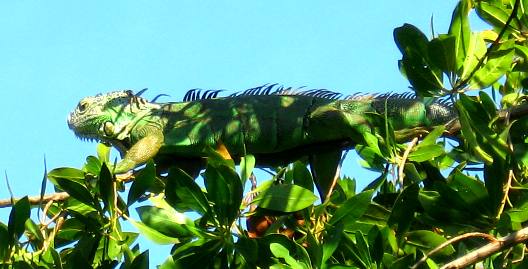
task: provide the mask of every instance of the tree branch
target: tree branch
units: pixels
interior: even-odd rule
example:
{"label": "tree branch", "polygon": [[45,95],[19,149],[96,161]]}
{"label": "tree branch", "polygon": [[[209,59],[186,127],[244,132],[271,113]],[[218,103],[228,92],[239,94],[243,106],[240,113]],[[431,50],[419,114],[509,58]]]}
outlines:
{"label": "tree branch", "polygon": [[[37,205],[41,202],[46,203],[50,201],[63,201],[70,197],[69,193],[63,192],[57,192],[59,193],[55,193],[46,195],[44,195],[41,200],[41,195],[32,196],[28,197],[28,199],[31,205]],[[1,199],[0,202],[0,208],[3,208],[12,206],[13,204],[10,199]],[[18,199],[14,199],[15,202],[21,199],[19,197]]]}
{"label": "tree branch", "polygon": [[409,154],[413,147],[417,144],[419,137],[415,137],[407,146],[407,147],[398,165],[398,177],[400,186],[403,188],[404,184],[404,167],[407,160]]}
{"label": "tree branch", "polygon": [[452,238],[439,245],[432,250],[428,253],[425,254],[416,264],[411,267],[411,269],[415,269],[420,267],[419,266],[423,263],[431,256],[442,250],[442,249],[459,241],[464,240],[468,238],[475,238],[477,237],[486,239],[486,240],[495,242],[497,240],[493,236],[485,233],[475,232],[469,232],[471,233],[466,233]]}
{"label": "tree branch", "polygon": [[493,254],[500,252],[513,246],[516,244],[524,242],[528,240],[528,226],[518,231],[510,234],[486,245],[467,254],[444,265],[441,269],[445,269],[464,268],[471,265],[476,263],[488,257]]}
{"label": "tree branch", "polygon": [[[40,195],[33,196],[29,196],[28,198],[30,205],[39,205],[42,201],[42,203],[46,203],[50,201],[64,201],[71,196],[66,192],[58,192],[50,194],[42,196],[42,200]],[[134,180],[135,176],[133,172],[128,172],[123,174],[115,175],[117,181],[124,182],[129,182]],[[11,207],[13,204],[10,198],[6,199],[0,199],[0,208]],[[15,198],[14,200],[15,204],[21,198]]]}

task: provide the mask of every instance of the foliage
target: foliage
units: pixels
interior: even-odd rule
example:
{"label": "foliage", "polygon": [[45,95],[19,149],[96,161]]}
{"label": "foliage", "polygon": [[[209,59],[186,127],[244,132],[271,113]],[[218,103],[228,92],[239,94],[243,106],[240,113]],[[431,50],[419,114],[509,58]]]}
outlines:
{"label": "foliage", "polygon": [[[528,220],[528,164],[526,132],[528,120],[524,118],[510,119],[509,114],[496,109],[508,109],[524,103],[528,68],[528,50],[526,36],[528,25],[528,1],[479,1],[461,0],[454,10],[448,32],[431,38],[412,25],[406,24],[393,30],[395,41],[402,54],[399,67],[417,94],[424,97],[444,96],[454,102],[459,114],[460,131],[454,140],[439,139],[445,128],[434,129],[418,143],[397,144],[391,126],[380,126],[380,133],[371,136],[374,142],[356,147],[366,168],[379,172],[380,176],[363,190],[356,190],[356,180],[346,177],[340,179],[330,199],[320,204],[313,192],[312,176],[303,160],[276,169],[271,179],[245,190],[245,182],[251,178],[255,158],[250,155],[244,157],[238,174],[232,161],[214,155],[208,158],[202,185],[178,168],[171,168],[167,173],[158,175],[153,161],[129,177],[117,177],[107,167],[108,149],[100,146],[97,157],[89,156],[83,169],[57,168],[47,173],[47,178],[57,190],[67,192],[68,199],[38,205],[42,219],[38,224],[30,217],[31,205],[27,197],[15,201],[7,224],[0,223],[0,263],[18,268],[92,268],[148,268],[149,254],[134,243],[138,236],[144,236],[159,244],[172,244],[172,250],[160,268],[224,267],[327,268],[408,268],[424,258],[421,268],[436,268],[472,251],[487,242],[480,237],[471,237],[445,245],[447,240],[469,232],[480,232],[497,238],[522,229]],[[486,268],[525,267],[523,243],[497,252],[479,262]],[[492,28],[478,32],[471,31],[468,15],[473,11]],[[123,231],[121,225],[124,220],[136,227],[139,233]],[[132,219],[129,210],[135,210],[140,219]],[[430,251],[443,244],[442,248],[431,255]]]}

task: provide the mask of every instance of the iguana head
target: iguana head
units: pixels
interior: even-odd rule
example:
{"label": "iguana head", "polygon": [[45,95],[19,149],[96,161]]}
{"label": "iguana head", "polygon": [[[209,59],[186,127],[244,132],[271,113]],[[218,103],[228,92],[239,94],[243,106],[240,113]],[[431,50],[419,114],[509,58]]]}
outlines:
{"label": "iguana head", "polygon": [[131,129],[138,122],[141,117],[145,115],[153,104],[149,103],[147,100],[136,95],[130,90],[124,91],[117,91],[85,98],[80,101],[75,110],[71,112],[67,120],[70,128],[79,138],[93,140],[110,143],[117,141],[124,141],[129,137]]}

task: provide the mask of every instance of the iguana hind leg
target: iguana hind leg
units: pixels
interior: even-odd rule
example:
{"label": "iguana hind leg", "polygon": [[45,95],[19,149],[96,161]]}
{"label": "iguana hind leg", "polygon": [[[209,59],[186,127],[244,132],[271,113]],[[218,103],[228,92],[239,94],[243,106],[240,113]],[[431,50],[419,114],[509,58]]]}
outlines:
{"label": "iguana hind leg", "polygon": [[342,154],[342,150],[338,149],[339,150],[332,150],[314,154],[310,155],[309,159],[310,163],[310,166],[315,183],[322,201],[328,200],[334,188],[340,173],[340,166]]}

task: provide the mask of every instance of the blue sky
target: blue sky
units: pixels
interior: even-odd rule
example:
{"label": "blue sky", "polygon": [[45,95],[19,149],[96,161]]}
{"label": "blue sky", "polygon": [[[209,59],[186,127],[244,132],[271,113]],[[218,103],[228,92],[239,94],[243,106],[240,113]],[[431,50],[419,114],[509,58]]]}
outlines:
{"label": "blue sky", "polygon": [[[95,153],[95,144],[78,140],[67,127],[66,116],[82,97],[118,89],[150,89],[143,95],[150,98],[162,93],[171,95],[160,100],[180,101],[187,89],[196,88],[240,90],[272,82],[296,87],[325,88],[348,94],[363,92],[408,91],[408,83],[399,73],[396,61],[401,57],[392,37],[393,29],[405,23],[414,24],[430,36],[430,23],[432,15],[436,32],[447,32],[452,10],[458,1],[424,1],[412,0],[390,1],[343,1],[122,1],[58,1],[54,2],[0,1],[0,114],[2,125],[0,135],[0,167],[2,178],[0,182],[0,198],[9,198],[3,174],[7,172],[15,197],[38,194],[44,169],[43,160],[45,154],[49,169],[65,166],[81,167],[86,156]],[[374,175],[361,172],[354,156],[349,154],[349,166],[344,168],[344,173],[358,179],[364,186]],[[151,265],[158,263],[168,255],[168,248],[164,248],[162,253],[151,250]],[[0,221],[7,223],[9,209],[0,211]]]}

